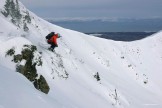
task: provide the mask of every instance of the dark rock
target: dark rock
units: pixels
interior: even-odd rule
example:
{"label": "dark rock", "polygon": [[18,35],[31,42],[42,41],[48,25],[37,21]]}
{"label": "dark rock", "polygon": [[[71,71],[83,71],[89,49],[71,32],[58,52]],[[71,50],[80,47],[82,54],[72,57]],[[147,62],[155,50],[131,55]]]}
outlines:
{"label": "dark rock", "polygon": [[44,77],[43,78],[42,74],[38,80],[36,78],[35,80],[33,84],[34,84],[35,88],[47,94],[48,94],[48,93],[50,89]]}

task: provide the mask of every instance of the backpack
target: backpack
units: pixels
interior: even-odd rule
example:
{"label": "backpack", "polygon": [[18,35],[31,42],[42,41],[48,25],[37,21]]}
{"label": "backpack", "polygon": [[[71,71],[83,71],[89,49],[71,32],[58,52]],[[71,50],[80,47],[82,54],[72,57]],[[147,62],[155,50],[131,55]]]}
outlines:
{"label": "backpack", "polygon": [[47,38],[48,40],[52,38],[51,37],[56,33],[52,32],[46,36],[46,40]]}

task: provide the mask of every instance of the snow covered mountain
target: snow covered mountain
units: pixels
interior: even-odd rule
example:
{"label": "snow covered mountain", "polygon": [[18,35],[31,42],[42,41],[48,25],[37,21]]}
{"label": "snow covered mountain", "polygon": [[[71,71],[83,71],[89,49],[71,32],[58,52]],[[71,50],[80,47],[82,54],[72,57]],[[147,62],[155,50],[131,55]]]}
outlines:
{"label": "snow covered mountain", "polygon": [[[142,40],[130,42],[119,42],[93,37],[76,31],[70,30],[51,24],[44,20],[38,17],[33,13],[28,10],[17,0],[1,0],[0,3],[0,47],[0,108],[36,108],[34,107],[43,108],[115,108],[162,108],[162,77],[162,32],[157,33],[149,37]],[[27,64],[28,60],[23,58],[15,60],[15,57],[20,57],[25,48],[30,49],[30,45],[37,46],[33,53],[32,62],[35,66],[38,76],[43,76],[47,82],[50,88],[50,89],[47,95],[37,90],[31,82],[21,74],[17,72],[20,66],[23,66]],[[54,53],[46,49],[49,47],[46,43],[45,36],[52,31],[61,34],[62,37],[58,40],[59,47],[56,48]],[[7,55],[7,51],[11,51],[11,56]],[[15,9],[15,11],[11,11],[10,9]]]}

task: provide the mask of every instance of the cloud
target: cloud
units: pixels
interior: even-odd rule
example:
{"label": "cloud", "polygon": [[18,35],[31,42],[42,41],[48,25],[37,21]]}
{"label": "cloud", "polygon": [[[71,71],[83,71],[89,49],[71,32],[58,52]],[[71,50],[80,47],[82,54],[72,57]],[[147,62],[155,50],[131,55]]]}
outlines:
{"label": "cloud", "polygon": [[107,3],[108,3],[109,0],[31,0],[33,1],[29,0],[19,0],[21,1],[28,6],[33,7],[31,6],[40,7],[65,7],[70,6],[68,7],[75,6],[73,7],[78,6],[85,6],[90,5],[88,6],[97,5],[101,5]]}
{"label": "cloud", "polygon": [[33,11],[42,17],[51,17],[57,15],[57,17],[81,17],[91,17],[89,16],[99,17],[103,16],[108,17],[141,17],[160,16],[162,17],[161,11],[162,9],[162,0],[118,0],[19,0],[23,2],[25,6]]}

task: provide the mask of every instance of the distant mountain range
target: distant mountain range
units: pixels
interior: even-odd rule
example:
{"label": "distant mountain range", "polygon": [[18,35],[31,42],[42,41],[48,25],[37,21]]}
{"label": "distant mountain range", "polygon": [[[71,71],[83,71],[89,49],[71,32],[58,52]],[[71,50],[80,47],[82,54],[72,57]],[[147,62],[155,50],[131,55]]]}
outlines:
{"label": "distant mountain range", "polygon": [[63,27],[70,29],[75,30],[82,32],[117,32],[156,32],[162,29],[162,18],[127,18],[58,18],[54,19],[56,18],[49,19],[51,18],[47,18],[48,21],[54,24],[56,24]]}

